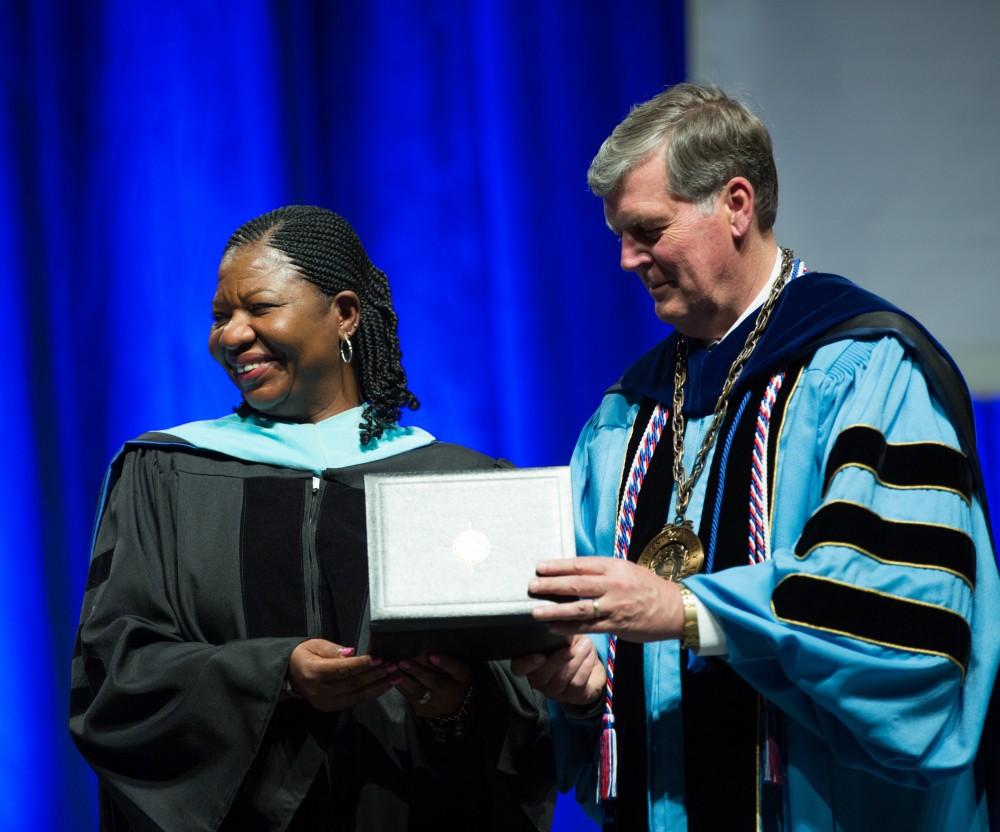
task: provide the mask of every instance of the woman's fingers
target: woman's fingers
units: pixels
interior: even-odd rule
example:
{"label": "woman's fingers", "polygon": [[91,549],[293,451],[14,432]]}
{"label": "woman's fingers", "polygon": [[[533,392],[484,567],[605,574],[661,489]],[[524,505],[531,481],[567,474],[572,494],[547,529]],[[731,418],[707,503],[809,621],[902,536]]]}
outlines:
{"label": "woman's fingers", "polygon": [[392,672],[393,665],[386,664],[380,659],[366,655],[352,658],[336,659],[321,659],[314,662],[312,669],[316,677],[321,681],[333,681],[346,679],[356,675],[365,673],[378,668]]}
{"label": "woman's fingers", "polygon": [[397,671],[397,665],[388,664],[368,656],[342,659],[313,659],[296,668],[297,674],[292,673],[294,665],[290,663],[290,673],[294,685],[296,681],[307,684],[327,685],[337,683],[349,684],[357,677],[362,677],[354,682],[355,687]]}
{"label": "woman's fingers", "polygon": [[318,709],[325,711],[339,710],[382,695],[398,683],[400,678],[398,665],[370,656],[356,656],[353,649],[322,639],[311,639],[298,644],[289,658],[288,677],[293,691]]}
{"label": "woman's fingers", "polygon": [[323,686],[311,695],[304,697],[318,710],[329,712],[342,710],[379,697],[398,685],[400,681],[398,676],[385,675],[380,678],[374,679],[362,684],[357,683],[357,677],[352,678],[353,685],[347,688],[343,682],[330,683]]}
{"label": "woman's fingers", "polygon": [[433,691],[426,685],[405,672],[400,675],[396,687],[405,698],[412,703],[416,703],[429,696],[433,698]]}
{"label": "woman's fingers", "polygon": [[420,656],[399,662],[403,677],[398,687],[419,716],[434,717],[454,713],[462,706],[470,686],[471,670],[466,664],[454,658],[437,654]]}
{"label": "woman's fingers", "polygon": [[[457,682],[464,683],[469,679],[471,672],[469,665],[454,657],[443,654],[433,653],[426,657],[430,664]],[[422,657],[418,657],[419,662]]]}

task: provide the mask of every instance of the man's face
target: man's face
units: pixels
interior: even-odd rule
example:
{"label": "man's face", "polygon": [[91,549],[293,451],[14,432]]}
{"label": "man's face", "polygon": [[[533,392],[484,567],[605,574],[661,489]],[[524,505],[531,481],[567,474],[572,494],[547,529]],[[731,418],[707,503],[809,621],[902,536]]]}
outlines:
{"label": "man's face", "polygon": [[730,308],[739,304],[742,295],[730,268],[734,251],[734,244],[723,190],[707,207],[674,198],[669,192],[663,149],[657,149],[625,175],[617,187],[605,199],[605,213],[607,224],[621,241],[620,267],[639,276],[653,300],[657,316],[687,336],[708,340],[720,337],[743,310]]}

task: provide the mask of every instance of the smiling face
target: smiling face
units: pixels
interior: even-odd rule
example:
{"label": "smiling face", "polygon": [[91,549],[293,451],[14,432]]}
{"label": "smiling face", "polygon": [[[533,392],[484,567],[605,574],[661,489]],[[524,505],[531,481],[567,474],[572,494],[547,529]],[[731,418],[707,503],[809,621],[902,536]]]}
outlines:
{"label": "smiling face", "polygon": [[315,422],[360,404],[353,369],[342,362],[339,352],[340,337],[352,334],[358,323],[358,297],[349,291],[330,298],[299,274],[285,255],[261,242],[245,245],[226,254],[220,266],[217,289],[213,300],[209,350],[253,408],[267,415],[296,421]]}
{"label": "smiling face", "polygon": [[654,301],[656,316],[687,336],[709,340],[721,337],[754,297],[753,287],[743,278],[739,263],[739,247],[746,232],[747,198],[753,199],[752,187],[744,179],[733,179],[705,206],[674,198],[669,191],[663,150],[659,148],[625,174],[616,188],[605,199],[606,222],[621,241],[621,269],[636,273]]}

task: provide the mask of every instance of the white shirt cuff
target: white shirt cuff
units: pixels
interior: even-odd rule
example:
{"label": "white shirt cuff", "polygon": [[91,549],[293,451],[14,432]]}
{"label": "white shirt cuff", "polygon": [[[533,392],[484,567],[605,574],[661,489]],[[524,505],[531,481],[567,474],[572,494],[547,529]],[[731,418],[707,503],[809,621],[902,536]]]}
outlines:
{"label": "white shirt cuff", "polygon": [[692,593],[697,615],[699,644],[699,648],[694,652],[701,657],[721,656],[728,654],[728,644],[726,636],[718,620],[710,610]]}

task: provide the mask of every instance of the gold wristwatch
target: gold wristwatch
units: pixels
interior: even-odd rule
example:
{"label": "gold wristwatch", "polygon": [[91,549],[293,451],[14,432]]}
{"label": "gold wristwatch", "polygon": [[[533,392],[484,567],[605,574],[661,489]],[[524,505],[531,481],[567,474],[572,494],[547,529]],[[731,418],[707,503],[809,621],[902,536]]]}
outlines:
{"label": "gold wristwatch", "polygon": [[684,617],[682,635],[680,641],[680,646],[685,649],[698,650],[700,646],[700,641],[695,597],[687,587],[681,584],[680,591]]}

